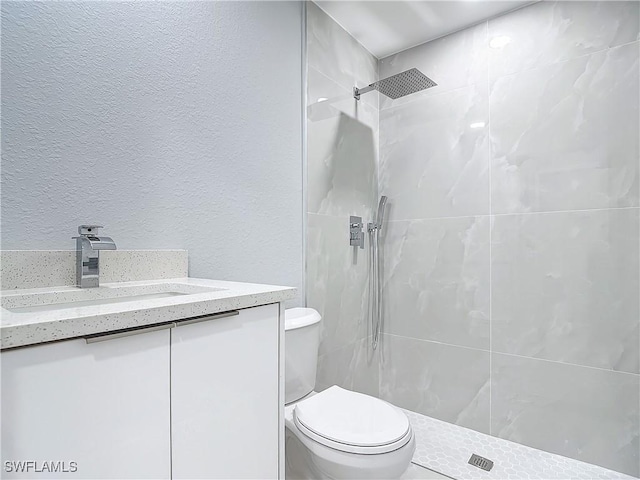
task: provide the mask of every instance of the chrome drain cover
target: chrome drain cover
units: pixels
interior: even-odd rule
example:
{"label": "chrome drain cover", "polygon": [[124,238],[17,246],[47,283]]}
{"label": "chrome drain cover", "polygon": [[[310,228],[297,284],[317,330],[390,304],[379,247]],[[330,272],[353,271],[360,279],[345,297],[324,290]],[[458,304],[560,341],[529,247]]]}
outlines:
{"label": "chrome drain cover", "polygon": [[481,469],[486,471],[490,471],[494,465],[493,461],[480,456],[476,454],[472,454],[468,462],[470,464]]}

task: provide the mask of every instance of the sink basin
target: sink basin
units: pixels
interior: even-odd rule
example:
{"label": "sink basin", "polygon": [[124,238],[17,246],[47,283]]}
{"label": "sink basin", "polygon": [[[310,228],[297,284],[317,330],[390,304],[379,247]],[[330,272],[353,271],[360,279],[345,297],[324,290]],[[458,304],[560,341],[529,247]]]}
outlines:
{"label": "sink basin", "polygon": [[206,287],[176,283],[168,283],[164,284],[150,284],[146,285],[114,287],[104,286],[87,289],[72,289],[38,293],[4,295],[1,300],[2,308],[15,313],[30,313],[121,303],[168,298],[172,297],[224,291],[222,288]]}

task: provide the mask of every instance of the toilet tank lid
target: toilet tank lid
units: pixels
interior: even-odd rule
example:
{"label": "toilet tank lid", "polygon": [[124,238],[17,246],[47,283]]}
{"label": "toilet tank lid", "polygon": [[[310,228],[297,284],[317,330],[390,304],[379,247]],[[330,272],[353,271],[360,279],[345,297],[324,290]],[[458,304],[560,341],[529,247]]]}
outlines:
{"label": "toilet tank lid", "polygon": [[307,326],[317,323],[321,320],[321,316],[315,309],[309,308],[292,308],[285,310],[285,331],[301,328]]}

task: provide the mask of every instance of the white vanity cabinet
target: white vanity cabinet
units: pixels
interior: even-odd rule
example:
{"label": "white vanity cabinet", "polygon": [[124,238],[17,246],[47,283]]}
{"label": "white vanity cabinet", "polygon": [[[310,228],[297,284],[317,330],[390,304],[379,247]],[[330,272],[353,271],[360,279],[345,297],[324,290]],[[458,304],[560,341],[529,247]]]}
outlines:
{"label": "white vanity cabinet", "polygon": [[[82,338],[3,351],[1,355],[1,405],[2,478],[111,478],[170,478],[170,329],[163,329],[89,344]],[[18,462],[36,462],[25,466],[25,473],[15,472]],[[70,470],[51,473],[45,469]]]}
{"label": "white vanity cabinet", "polygon": [[[41,478],[179,479],[196,478],[219,479],[256,478],[265,479],[278,478],[282,470],[283,444],[283,380],[282,376],[283,334],[280,325],[280,303],[261,306],[153,326],[122,337],[112,334],[98,335],[91,344],[81,338],[1,351],[2,478]],[[33,462],[30,473],[7,472],[7,462],[29,462]],[[70,472],[43,473],[44,462],[53,463]]]}
{"label": "white vanity cabinet", "polygon": [[179,325],[171,331],[172,474],[174,479],[201,478],[235,479],[240,478],[269,479],[278,478],[279,424],[279,348],[278,305],[273,304],[238,311],[238,315]]}

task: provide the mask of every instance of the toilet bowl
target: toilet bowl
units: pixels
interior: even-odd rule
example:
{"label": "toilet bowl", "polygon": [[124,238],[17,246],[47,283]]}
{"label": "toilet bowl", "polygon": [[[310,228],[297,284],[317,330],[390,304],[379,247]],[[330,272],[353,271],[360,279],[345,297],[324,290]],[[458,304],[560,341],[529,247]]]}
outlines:
{"label": "toilet bowl", "polygon": [[285,420],[286,478],[291,479],[398,479],[408,467],[415,449],[415,439],[410,423],[402,410],[377,398],[333,386],[319,393],[313,391],[316,373],[320,315],[315,310],[298,308],[285,311],[285,350],[286,368],[285,375],[286,393]]}

